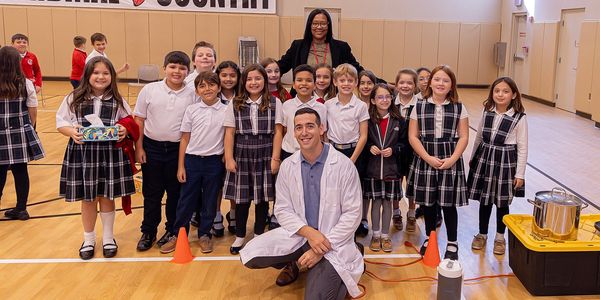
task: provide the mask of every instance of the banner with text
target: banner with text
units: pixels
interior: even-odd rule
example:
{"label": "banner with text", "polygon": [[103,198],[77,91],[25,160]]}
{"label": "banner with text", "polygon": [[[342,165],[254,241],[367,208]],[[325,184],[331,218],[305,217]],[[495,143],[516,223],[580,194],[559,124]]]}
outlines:
{"label": "banner with text", "polygon": [[184,11],[193,12],[208,12],[231,13],[251,13],[276,14],[276,0],[1,0],[0,4],[42,6],[72,7],[77,8],[94,8],[125,9],[158,10]]}

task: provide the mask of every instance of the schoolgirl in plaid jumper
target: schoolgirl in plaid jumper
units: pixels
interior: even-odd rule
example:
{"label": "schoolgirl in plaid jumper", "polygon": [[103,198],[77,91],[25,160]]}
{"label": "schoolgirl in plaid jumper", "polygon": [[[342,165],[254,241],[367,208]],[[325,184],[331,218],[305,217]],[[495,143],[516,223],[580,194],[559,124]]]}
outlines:
{"label": "schoolgirl in plaid jumper", "polygon": [[127,129],[116,122],[132,114],[130,108],[118,91],[115,69],[109,60],[101,55],[91,59],[86,65],[80,85],[62,101],[56,115],[56,125],[59,132],[70,138],[65,153],[60,178],[60,195],[68,202],[82,201],[81,209],[84,232],[84,241],[79,252],[80,257],[85,260],[93,258],[95,250],[95,227],[98,205],[103,226],[103,257],[114,257],[117,252],[117,245],[113,233],[115,214],[115,206],[114,199],[135,193],[132,171],[129,160],[122,149],[115,147],[116,141],[81,142],[83,137],[78,128],[92,125],[85,116],[94,115],[100,118],[105,126],[117,126],[119,142],[127,136]]}
{"label": "schoolgirl in plaid jumper", "polygon": [[487,240],[488,226],[492,208],[496,205],[497,232],[494,241],[493,253],[500,255],[504,254],[506,246],[504,235],[506,227],[502,221],[503,216],[508,214],[515,190],[523,187],[527,156],[527,121],[519,92],[515,82],[510,77],[500,77],[492,83],[488,98],[484,102],[484,110],[474,145],[474,149],[470,163],[470,170],[468,178],[468,198],[480,201],[479,212],[479,234],[474,237],[471,247],[476,250],[483,249]]}
{"label": "schoolgirl in plaid jumper", "polygon": [[34,129],[37,112],[37,101],[35,89],[33,83],[27,79],[21,69],[19,52],[14,47],[6,46],[0,49],[0,199],[6,180],[7,173],[10,168],[14,177],[16,196],[16,207],[5,212],[5,216],[11,219],[27,220],[29,216],[26,207],[29,191],[29,178],[27,168],[27,163],[32,160],[41,159],[45,155],[39,139]]}
{"label": "schoolgirl in plaid jumper", "polygon": [[[448,237],[448,243],[444,257],[454,260],[458,260],[457,227],[458,219],[456,206],[468,205],[466,194],[467,190],[462,155],[467,146],[468,140],[468,115],[464,106],[459,100],[456,85],[456,78],[452,70],[447,66],[442,65],[433,69],[428,88],[424,95],[424,101],[418,101],[410,115],[409,132],[409,141],[415,153],[414,159],[409,172],[407,190],[407,197],[415,197],[416,203],[424,207],[425,215],[426,231],[427,235],[436,229],[437,206],[442,206]],[[427,238],[420,249],[423,256],[428,245]]]}
{"label": "schoolgirl in plaid jumper", "polygon": [[255,217],[254,234],[258,235],[264,232],[268,210],[268,202],[274,200],[274,175],[279,170],[281,146],[283,135],[283,123],[281,101],[271,95],[267,86],[268,78],[265,69],[259,65],[250,65],[245,68],[240,81],[240,93],[229,105],[225,113],[224,127],[225,125],[224,153],[225,165],[227,171],[223,198],[236,201],[235,217],[236,221],[236,239],[229,250],[233,254],[238,254],[243,246],[246,233],[246,225],[251,202],[255,202]]}

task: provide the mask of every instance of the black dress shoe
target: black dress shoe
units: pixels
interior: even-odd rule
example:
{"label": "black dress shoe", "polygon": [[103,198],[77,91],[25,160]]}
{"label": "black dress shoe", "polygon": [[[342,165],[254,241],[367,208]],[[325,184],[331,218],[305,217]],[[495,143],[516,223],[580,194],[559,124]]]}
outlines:
{"label": "black dress shoe", "polygon": [[456,251],[452,251],[448,250],[448,246],[450,246],[449,244],[446,248],[446,251],[444,255],[444,259],[457,260],[458,260],[458,245],[455,244],[451,246],[455,246],[457,250]]}
{"label": "black dress shoe", "polygon": [[212,235],[216,237],[223,237],[224,235],[224,227],[219,229],[215,228],[215,224],[221,224],[221,228],[223,223],[222,221],[217,221],[219,222],[213,222],[212,231]]}
{"label": "black dress shoe", "polygon": [[273,230],[281,226],[279,225],[281,224],[274,222],[272,222],[272,220],[269,224],[268,228],[269,230]]}
{"label": "black dress shoe", "polygon": [[157,246],[160,247],[165,244],[169,241],[169,238],[174,234],[172,234],[167,230],[163,235],[157,242]]}
{"label": "black dress shoe", "polygon": [[137,245],[137,251],[146,251],[151,248],[153,244],[156,240],[156,236],[151,234],[143,233]]}
{"label": "black dress shoe", "polygon": [[367,223],[362,221],[366,221],[367,220],[363,219],[356,230],[355,234],[359,236],[365,236],[367,235],[369,230],[368,227]]}
{"label": "black dress shoe", "polygon": [[291,262],[286,265],[281,271],[276,280],[276,284],[279,286],[285,286],[290,284],[294,282],[298,278],[299,270],[297,266],[296,262]]}
{"label": "black dress shoe", "polygon": [[364,245],[361,243],[355,241],[355,243],[358,249],[361,254],[361,256],[365,257],[364,256]]}
{"label": "black dress shoe", "polygon": [[191,219],[190,224],[190,225],[195,227],[199,227],[199,223],[198,216],[196,213],[197,212],[194,212]]}
{"label": "black dress shoe", "polygon": [[20,210],[16,208],[15,208],[5,211],[5,217],[15,220],[28,220],[30,217],[27,211],[28,210]]}
{"label": "black dress shoe", "polygon": [[429,239],[427,239],[423,242],[422,246],[421,246],[419,251],[420,255],[424,257],[427,247],[426,244],[428,244]]}
{"label": "black dress shoe", "polygon": [[235,255],[239,254],[240,251],[243,247],[244,246],[238,247],[231,246],[230,249],[230,253],[233,255]]}
{"label": "black dress shoe", "polygon": [[422,207],[420,205],[417,209],[416,207],[415,214],[415,218],[420,218],[424,216],[424,211]]}
{"label": "black dress shoe", "polygon": [[229,211],[228,213],[227,211],[226,216],[225,215],[228,225],[228,230],[231,234],[235,234],[235,218],[232,219]]}
{"label": "black dress shoe", "polygon": [[[115,256],[116,256],[118,248],[117,244],[115,239],[113,239],[113,243],[104,244],[103,247],[103,256],[106,258],[111,258]],[[108,246],[109,248],[106,247]]]}
{"label": "black dress shoe", "polygon": [[[79,250],[79,255],[82,260],[88,260],[94,257],[95,247],[95,245],[85,245],[85,247],[83,243]],[[82,250],[84,249],[89,249],[87,250]]]}

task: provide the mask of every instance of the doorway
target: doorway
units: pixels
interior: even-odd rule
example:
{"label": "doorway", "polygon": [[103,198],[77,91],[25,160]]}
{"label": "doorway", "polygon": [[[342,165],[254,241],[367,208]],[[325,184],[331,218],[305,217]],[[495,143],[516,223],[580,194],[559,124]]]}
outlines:
{"label": "doorway", "polygon": [[524,12],[523,14],[515,14],[513,15],[511,43],[510,76],[522,90],[525,88],[525,69],[524,65],[526,57],[528,53],[527,42],[527,16]]}
{"label": "doorway", "polygon": [[561,21],[559,24],[559,39],[555,83],[555,101],[557,107],[570,112],[575,112],[575,91],[577,64],[579,49],[579,43],[581,27],[584,19],[584,9],[569,9],[567,10],[562,10]]}

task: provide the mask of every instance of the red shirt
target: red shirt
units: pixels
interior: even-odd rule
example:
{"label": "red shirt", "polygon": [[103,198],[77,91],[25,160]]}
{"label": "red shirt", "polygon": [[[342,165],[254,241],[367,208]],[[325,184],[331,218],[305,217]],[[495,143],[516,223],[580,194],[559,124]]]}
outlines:
{"label": "red shirt", "polygon": [[[286,90],[285,91],[285,99],[279,99],[283,102],[287,100],[292,99],[292,97],[290,93]],[[274,91],[272,91],[272,95],[278,98],[280,98],[279,92],[276,90]]]}
{"label": "red shirt", "polygon": [[[389,118],[388,116],[388,118],[384,118],[380,120],[380,124],[379,124],[382,140],[382,141],[385,140],[385,136],[388,124]],[[382,148],[381,150],[383,150]]]}
{"label": "red shirt", "polygon": [[72,59],[72,69],[70,79],[75,80],[80,80],[83,75],[87,54],[86,52],[76,48],[73,50]]}
{"label": "red shirt", "polygon": [[27,51],[21,61],[21,67],[25,77],[29,79],[33,82],[35,86],[42,87],[42,76],[40,67],[38,61],[37,57],[32,53]]}

